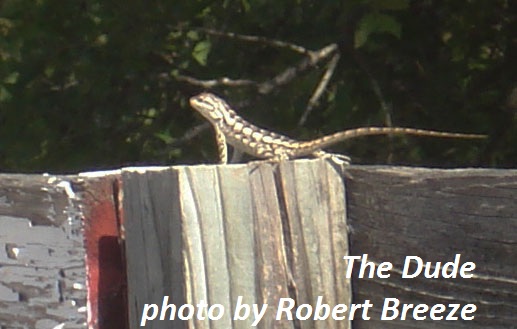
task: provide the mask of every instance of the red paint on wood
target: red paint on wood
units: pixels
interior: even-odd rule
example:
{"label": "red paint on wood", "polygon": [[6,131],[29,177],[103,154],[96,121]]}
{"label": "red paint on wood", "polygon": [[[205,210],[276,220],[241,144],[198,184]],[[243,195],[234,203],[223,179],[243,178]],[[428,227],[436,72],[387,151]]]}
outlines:
{"label": "red paint on wood", "polygon": [[111,175],[88,180],[85,187],[84,231],[86,252],[86,260],[89,310],[88,325],[89,329],[113,329],[128,328],[127,321],[127,283],[125,265],[125,260],[123,254],[123,237],[121,233],[121,215],[122,207],[120,202],[121,194],[121,182],[120,175]]}

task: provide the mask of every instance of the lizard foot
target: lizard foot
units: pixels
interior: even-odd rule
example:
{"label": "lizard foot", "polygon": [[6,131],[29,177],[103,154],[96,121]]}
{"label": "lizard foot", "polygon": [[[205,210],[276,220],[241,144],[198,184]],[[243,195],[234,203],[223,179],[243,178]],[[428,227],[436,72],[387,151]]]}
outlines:
{"label": "lizard foot", "polygon": [[320,158],[327,159],[338,165],[350,165],[351,159],[351,158],[345,155],[332,153],[328,153],[323,151],[318,151],[313,153],[313,156]]}

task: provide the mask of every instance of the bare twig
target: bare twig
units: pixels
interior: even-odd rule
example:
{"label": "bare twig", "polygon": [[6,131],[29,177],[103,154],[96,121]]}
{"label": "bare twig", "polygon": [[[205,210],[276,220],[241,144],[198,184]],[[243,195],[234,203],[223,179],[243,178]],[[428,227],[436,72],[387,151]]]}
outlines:
{"label": "bare twig", "polygon": [[203,123],[195,126],[186,131],[183,135],[177,139],[176,139],[169,144],[161,151],[157,154],[163,155],[166,155],[173,149],[191,140],[208,128],[210,128],[210,123],[206,122]]}
{"label": "bare twig", "polygon": [[258,92],[263,94],[267,94],[279,86],[284,85],[288,83],[294,79],[299,73],[304,71],[309,68],[314,66],[326,58],[337,50],[337,44],[331,44],[317,51],[311,51],[308,57],[303,59],[297,64],[288,68],[273,78],[267,81],[263,82],[258,85]]}
{"label": "bare twig", "polygon": [[[295,64],[287,68],[272,78],[262,82],[258,82],[246,79],[232,79],[227,77],[223,77],[218,79],[202,80],[193,77],[182,75],[174,75],[175,80],[184,82],[207,89],[214,88],[218,86],[240,87],[251,86],[255,88],[261,94],[269,94],[280,86],[288,84],[293,80],[301,73],[319,64],[334,54],[318,86],[309,102],[308,108],[304,114],[303,121],[305,121],[309,113],[318,101],[329,82],[339,59],[338,48],[337,44],[331,44],[315,51],[309,50],[303,47],[287,42],[262,37],[224,32],[208,29],[196,29],[207,34],[249,42],[261,43],[272,47],[285,48],[305,56]],[[203,124],[192,128],[172,144],[176,145],[181,144],[193,138],[208,127],[208,124]],[[239,153],[234,154],[235,159],[239,159]]]}
{"label": "bare twig", "polygon": [[380,86],[378,82],[372,75],[367,72],[367,74],[370,79],[372,86],[372,88],[379,101],[382,110],[384,114],[385,120],[385,125],[388,127],[393,127],[392,117],[391,110],[391,105],[388,104],[385,99],[381,90]]}
{"label": "bare twig", "polygon": [[203,122],[205,123],[200,124],[189,129],[184,135],[173,142],[172,145],[173,146],[179,145],[189,141],[194,138],[202,132],[210,127],[210,124],[207,122]]}
{"label": "bare twig", "polygon": [[[374,76],[369,69],[367,64],[364,62],[360,56],[354,55],[355,58],[361,68],[366,74],[370,81],[372,89],[378,100],[382,111],[384,115],[384,122],[385,126],[389,127],[393,127],[392,114],[392,109],[390,104],[386,100],[380,87],[380,85],[377,80]],[[389,144],[388,145],[389,150],[387,159],[387,163],[392,163],[393,157],[393,135],[389,134],[388,137]]]}
{"label": "bare twig", "polygon": [[183,75],[179,75],[175,77],[177,80],[186,82],[198,86],[209,89],[219,86],[230,86],[235,87],[254,86],[260,94],[268,94],[277,88],[290,82],[300,73],[316,65],[337,51],[337,44],[331,44],[317,51],[309,51],[308,56],[299,61],[297,64],[289,67],[271,79],[259,83],[252,80],[240,79],[232,79],[225,77],[218,79],[206,80],[202,80]]}
{"label": "bare twig", "polygon": [[218,79],[206,80],[200,80],[192,77],[181,75],[177,75],[175,78],[179,81],[183,81],[193,85],[199,86],[208,89],[216,87],[221,85],[234,87],[238,86],[240,87],[244,86],[257,85],[256,81],[241,79],[236,79],[236,80],[224,77]]}
{"label": "bare twig", "polygon": [[238,34],[230,32],[223,32],[211,29],[203,28],[198,28],[197,30],[208,34],[217,36],[221,37],[225,37],[249,42],[262,43],[267,45],[276,47],[281,48],[286,48],[295,52],[306,55],[309,55],[310,51],[305,48],[295,44],[278,40],[268,38],[259,36],[246,35]]}
{"label": "bare twig", "polygon": [[329,62],[327,68],[322,77],[318,85],[310,99],[307,105],[306,109],[299,120],[298,125],[301,126],[306,122],[308,116],[313,109],[319,104],[319,100],[321,96],[326,88],[334,72],[340,57],[339,53],[336,53]]}
{"label": "bare twig", "polygon": [[354,55],[355,58],[361,68],[366,74],[370,81],[372,89],[378,100],[382,110],[384,114],[384,119],[386,127],[393,127],[392,117],[392,113],[391,107],[386,100],[383,94],[379,84],[377,80],[373,75],[368,67],[368,65],[364,62],[360,56]]}

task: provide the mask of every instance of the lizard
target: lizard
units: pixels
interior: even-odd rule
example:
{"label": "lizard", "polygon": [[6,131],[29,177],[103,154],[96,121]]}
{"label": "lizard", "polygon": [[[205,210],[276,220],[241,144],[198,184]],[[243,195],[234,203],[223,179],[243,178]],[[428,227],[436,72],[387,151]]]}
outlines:
{"label": "lizard", "polygon": [[298,141],[277,133],[255,126],[238,115],[228,104],[225,100],[213,94],[205,92],[190,98],[190,106],[210,122],[215,131],[220,163],[225,165],[228,161],[227,148],[228,143],[237,150],[259,158],[275,161],[287,160],[306,156],[319,157],[334,157],[348,165],[351,161],[349,156],[326,153],[323,149],[339,142],[361,136],[374,135],[405,134],[421,136],[452,138],[466,138],[473,139],[486,138],[486,135],[445,132],[412,128],[396,127],[365,127],[346,130],[308,141]]}

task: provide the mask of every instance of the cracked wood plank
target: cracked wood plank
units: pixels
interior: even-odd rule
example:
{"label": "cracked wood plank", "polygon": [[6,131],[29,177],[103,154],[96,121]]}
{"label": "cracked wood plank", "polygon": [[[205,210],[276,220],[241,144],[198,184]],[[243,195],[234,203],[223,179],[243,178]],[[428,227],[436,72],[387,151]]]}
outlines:
{"label": "cracked wood plank", "polygon": [[[259,324],[258,328],[350,328],[349,321],[277,321],[273,319],[278,297],[292,297],[300,306],[303,302],[315,306],[317,296],[323,296],[326,303],[360,304],[369,299],[375,306],[369,311],[370,321],[361,320],[361,311],[357,312],[352,328],[510,328],[515,322],[517,239],[517,172],[513,170],[441,170],[412,168],[351,166],[344,169],[333,167],[323,160],[299,160],[275,164],[261,162],[243,165],[175,167],[147,172],[143,170],[125,170],[124,175],[124,211],[126,218],[130,307],[132,311],[130,322],[134,329],[139,323],[143,303],[161,304],[164,295],[171,296],[170,304],[196,303],[203,298],[208,304],[221,303],[232,312],[238,296],[243,296],[246,303],[269,303],[272,307]],[[424,304],[473,303],[478,307],[474,321],[379,321],[382,302],[385,297],[396,297],[403,303]],[[400,272],[404,256],[417,255],[426,261],[443,262],[452,261],[459,252],[462,262],[471,261],[477,264],[474,279],[400,279]],[[358,279],[356,271],[351,281],[345,278],[346,263],[341,258],[346,255],[360,256],[366,252],[374,263],[391,261],[396,266],[389,279]],[[230,321],[226,318],[222,323],[204,321],[176,322],[174,326],[204,328],[221,324],[229,328],[249,328],[250,321]],[[146,324],[151,328],[168,328],[173,323],[166,321],[153,321]],[[353,298],[349,296],[353,283]]]}
{"label": "cracked wood plank", "polygon": [[71,177],[43,175],[27,175],[1,174],[0,179],[0,327],[12,329],[33,328],[42,329],[63,326],[67,328],[86,328],[86,295],[83,238],[81,234],[81,214],[73,187],[78,182]]}
{"label": "cracked wood plank", "polygon": [[[217,303],[224,306],[228,316],[216,321],[200,321],[193,319],[190,324],[198,328],[250,328],[252,320],[234,321],[232,316],[238,297],[243,296],[242,303],[269,304],[268,311],[258,324],[258,328],[349,328],[349,321],[299,321],[275,320],[279,298],[293,298],[298,305],[305,303],[315,305],[318,296],[323,296],[327,303],[348,303],[351,297],[349,281],[334,276],[343,269],[342,257],[347,253],[344,194],[342,176],[325,161],[300,161],[293,165],[278,166],[268,163],[227,166],[195,166],[153,170],[148,172],[128,169],[123,172],[125,226],[128,261],[128,288],[131,328],[138,328],[144,303],[162,305],[163,296],[169,296],[169,302],[180,306],[185,303],[196,304],[202,299],[210,305]],[[154,328],[187,327],[187,321],[148,321],[145,327]],[[318,192],[301,193],[304,188]]]}

